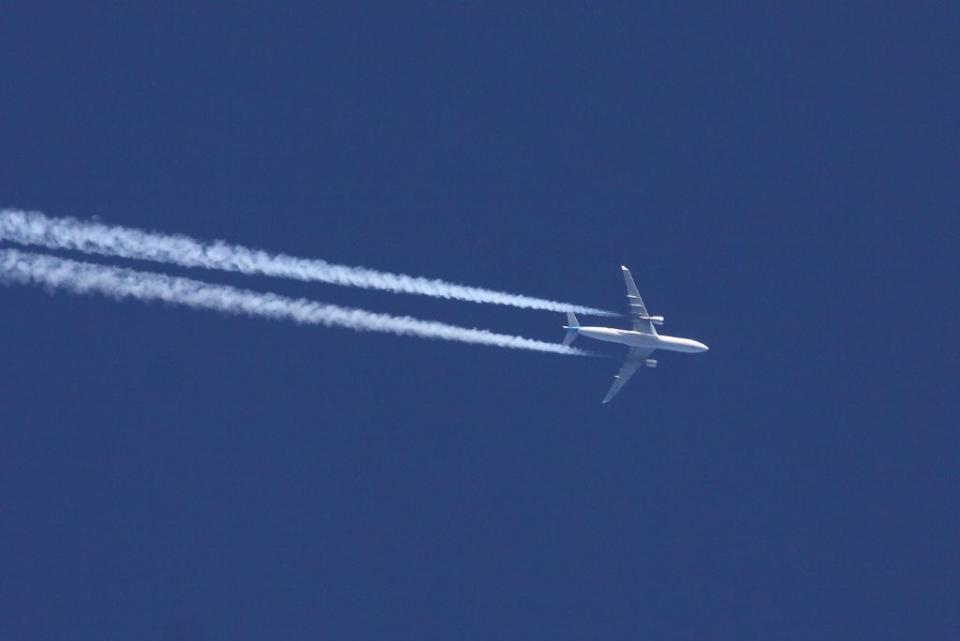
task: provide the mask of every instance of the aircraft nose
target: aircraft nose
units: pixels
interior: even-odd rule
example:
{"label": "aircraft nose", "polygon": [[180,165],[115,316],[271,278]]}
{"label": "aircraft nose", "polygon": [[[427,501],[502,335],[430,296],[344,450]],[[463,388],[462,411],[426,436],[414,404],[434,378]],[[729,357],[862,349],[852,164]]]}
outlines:
{"label": "aircraft nose", "polygon": [[705,344],[701,342],[698,342],[698,346],[700,347],[703,352],[709,351],[709,347]]}

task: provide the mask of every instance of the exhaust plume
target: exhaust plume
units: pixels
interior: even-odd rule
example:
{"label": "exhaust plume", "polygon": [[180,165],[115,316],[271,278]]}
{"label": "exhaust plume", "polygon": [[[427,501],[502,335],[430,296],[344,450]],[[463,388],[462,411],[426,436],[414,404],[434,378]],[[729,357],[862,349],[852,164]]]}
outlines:
{"label": "exhaust plume", "polygon": [[77,261],[11,249],[0,250],[0,281],[9,284],[39,285],[50,289],[79,294],[97,294],[120,300],[128,298],[143,301],[156,301],[231,314],[280,320],[289,320],[300,324],[347,328],[357,331],[373,331],[425,338],[569,355],[589,355],[589,352],[542,341],[407,317],[400,317],[259,292],[178,277]]}
{"label": "exhaust plume", "polygon": [[462,285],[439,280],[334,264],[322,260],[300,258],[283,254],[275,254],[218,241],[207,243],[186,236],[165,234],[68,218],[51,218],[39,212],[5,209],[0,211],[0,240],[58,250],[74,250],[87,253],[165,263],[188,267],[200,267],[249,274],[283,277],[292,279],[482,303],[561,312],[572,311],[591,315],[612,316],[618,315],[604,310],[533,297]]}

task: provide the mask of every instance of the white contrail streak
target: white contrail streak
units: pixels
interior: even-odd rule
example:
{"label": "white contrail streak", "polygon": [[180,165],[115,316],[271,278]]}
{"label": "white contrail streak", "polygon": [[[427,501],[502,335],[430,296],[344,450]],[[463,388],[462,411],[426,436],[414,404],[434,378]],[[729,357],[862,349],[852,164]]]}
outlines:
{"label": "white contrail streak", "polygon": [[68,218],[52,218],[38,212],[4,209],[0,213],[0,240],[61,250],[75,250],[88,253],[180,265],[186,267],[200,267],[249,274],[283,277],[300,280],[482,303],[498,304],[531,309],[580,312],[586,314],[609,316],[617,315],[604,310],[527,296],[456,284],[438,280],[333,264],[317,259],[307,259],[281,254],[275,254],[218,241],[207,243],[185,236],[165,234]]}
{"label": "white contrail streak", "polygon": [[224,313],[293,321],[297,323],[395,334],[568,355],[590,355],[585,351],[532,339],[406,317],[393,316],[248,290],[189,279],[77,261],[11,249],[0,250],[0,282],[44,286],[52,290],[61,290],[78,294],[98,294],[117,299],[129,298],[144,301],[159,301],[193,308],[219,311]]}

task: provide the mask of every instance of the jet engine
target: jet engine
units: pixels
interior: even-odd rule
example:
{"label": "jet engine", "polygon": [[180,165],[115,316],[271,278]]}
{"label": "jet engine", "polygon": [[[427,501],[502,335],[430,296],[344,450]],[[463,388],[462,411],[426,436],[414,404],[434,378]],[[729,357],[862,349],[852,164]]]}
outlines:
{"label": "jet engine", "polygon": [[657,366],[657,360],[655,359],[645,359],[644,363],[646,367],[651,368],[656,368]]}
{"label": "jet engine", "polygon": [[650,316],[649,319],[653,324],[659,326],[664,324],[665,320],[663,316]]}

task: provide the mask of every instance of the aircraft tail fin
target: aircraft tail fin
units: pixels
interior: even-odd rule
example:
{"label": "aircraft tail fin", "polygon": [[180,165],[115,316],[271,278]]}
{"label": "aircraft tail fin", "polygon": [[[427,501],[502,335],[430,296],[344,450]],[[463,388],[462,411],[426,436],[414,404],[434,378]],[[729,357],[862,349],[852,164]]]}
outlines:
{"label": "aircraft tail fin", "polygon": [[577,318],[573,312],[566,312],[567,320],[567,324],[562,327],[567,331],[562,342],[563,346],[569,346],[575,339],[577,337],[580,326]]}

